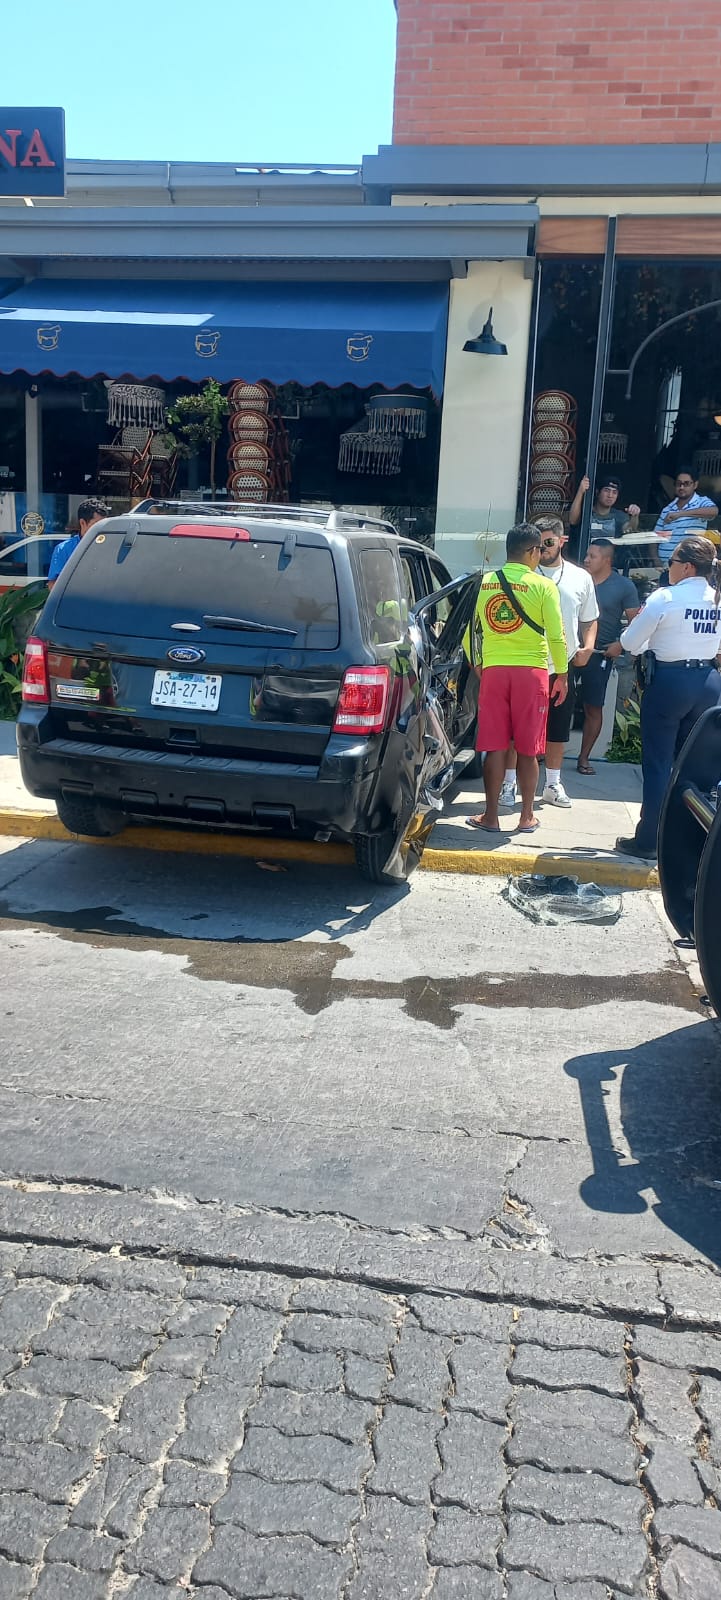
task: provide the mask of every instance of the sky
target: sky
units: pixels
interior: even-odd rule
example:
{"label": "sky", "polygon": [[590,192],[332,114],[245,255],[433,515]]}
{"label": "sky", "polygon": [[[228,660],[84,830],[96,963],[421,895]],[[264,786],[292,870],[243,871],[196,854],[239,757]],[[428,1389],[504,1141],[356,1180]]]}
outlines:
{"label": "sky", "polygon": [[61,105],[65,108],[67,155],[72,158],[275,163],[352,164],[390,140],[395,42],[394,0],[197,0],[118,0],[35,0],[3,7],[0,100],[15,106]]}

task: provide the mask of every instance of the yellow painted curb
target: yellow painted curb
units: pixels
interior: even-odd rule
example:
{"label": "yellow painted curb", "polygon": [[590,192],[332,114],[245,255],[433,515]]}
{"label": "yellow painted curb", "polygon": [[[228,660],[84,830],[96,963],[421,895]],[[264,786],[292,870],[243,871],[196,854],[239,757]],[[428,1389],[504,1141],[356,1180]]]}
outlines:
{"label": "yellow painted curb", "polygon": [[[80,840],[86,844],[153,850],[159,852],[235,857],[326,865],[351,865],[354,859],[352,847],[341,843],[322,843],[251,835],[212,833],[187,829],[129,825],[123,832],[105,840],[69,834],[56,816],[38,811],[0,808],[0,836],[47,840],[65,843]],[[479,849],[426,849],[421,864],[424,870],[457,875],[506,877],[534,873],[549,875],[570,874],[582,881],[622,889],[657,889],[659,884],[657,869],[622,859],[585,857],[540,850],[515,850],[504,847],[496,851]]]}
{"label": "yellow painted curb", "polygon": [[636,889],[659,888],[657,869],[621,859],[584,857],[547,851],[524,851],[502,848],[497,851],[477,850],[440,850],[426,848],[421,864],[426,870],[464,875],[516,877],[531,873],[551,876],[560,875],[574,876],[581,882],[592,882],[605,887]]}

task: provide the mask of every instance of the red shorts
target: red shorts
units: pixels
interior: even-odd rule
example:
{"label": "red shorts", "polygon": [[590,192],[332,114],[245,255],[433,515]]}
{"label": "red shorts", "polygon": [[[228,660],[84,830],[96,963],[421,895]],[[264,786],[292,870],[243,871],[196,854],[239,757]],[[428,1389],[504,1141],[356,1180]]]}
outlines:
{"label": "red shorts", "polygon": [[493,666],[482,669],[480,683],[476,748],[481,751],[504,750],[513,742],[519,755],[538,756],[544,753],[549,699],[549,677],[546,669],[522,666]]}

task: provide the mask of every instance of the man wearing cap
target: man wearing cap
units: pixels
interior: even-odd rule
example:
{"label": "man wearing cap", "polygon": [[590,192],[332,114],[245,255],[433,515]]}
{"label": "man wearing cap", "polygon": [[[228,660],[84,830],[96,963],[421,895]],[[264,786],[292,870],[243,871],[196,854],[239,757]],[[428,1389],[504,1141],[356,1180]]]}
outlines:
{"label": "man wearing cap", "polygon": [[[591,516],[590,535],[592,539],[598,536],[614,538],[621,537],[629,524],[634,531],[641,508],[633,502],[624,510],[617,504],[621,490],[621,481],[613,475],[604,475],[598,482]],[[575,497],[570,507],[568,516],[571,527],[576,526],[581,522],[585,496],[590,487],[590,479],[585,475],[581,480]]]}
{"label": "man wearing cap", "polygon": [[112,507],[101,499],[91,498],[81,502],[77,511],[79,530],[55,546],[52,554],[48,576],[48,587],[52,586],[80,543],[81,539],[94,524],[112,514]]}

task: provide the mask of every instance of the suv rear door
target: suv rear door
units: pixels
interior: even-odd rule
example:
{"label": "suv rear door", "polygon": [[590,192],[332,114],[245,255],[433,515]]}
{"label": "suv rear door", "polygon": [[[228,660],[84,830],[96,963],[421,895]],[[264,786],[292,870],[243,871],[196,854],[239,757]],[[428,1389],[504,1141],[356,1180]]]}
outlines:
{"label": "suv rear door", "polygon": [[470,668],[463,646],[464,636],[472,619],[483,573],[479,571],[447,582],[414,607],[413,615],[424,631],[433,685],[441,706],[445,726],[452,745],[457,749],[473,732],[477,710],[477,676]]}
{"label": "suv rear door", "polygon": [[331,543],[315,532],[268,526],[253,532],[218,518],[183,522],[178,518],[147,517],[104,525],[92,541],[84,545],[55,588],[46,613],[53,722],[59,734],[161,750],[177,747],[202,754],[319,763],[328,740],[344,667],[336,561]]}

